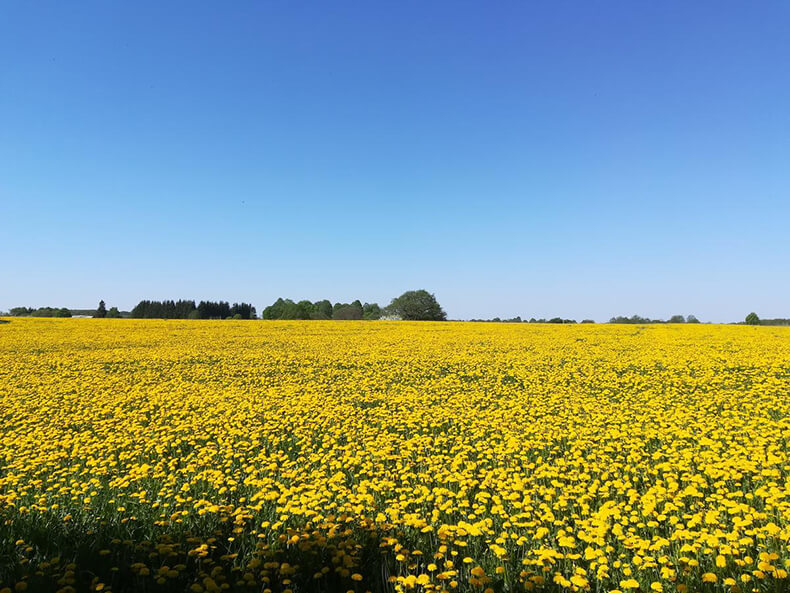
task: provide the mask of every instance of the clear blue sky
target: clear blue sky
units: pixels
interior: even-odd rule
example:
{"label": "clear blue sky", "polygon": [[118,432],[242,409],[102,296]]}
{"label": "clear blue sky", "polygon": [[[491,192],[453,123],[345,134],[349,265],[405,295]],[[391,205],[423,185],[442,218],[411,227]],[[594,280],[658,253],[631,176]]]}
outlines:
{"label": "clear blue sky", "polygon": [[776,2],[302,2],[16,2],[0,6],[0,310],[19,305],[92,307],[101,299],[127,310],[143,297],[248,300],[260,309],[278,297],[386,302],[404,290],[423,287],[434,292],[452,318],[503,316],[595,318],[637,313],[657,317],[691,313],[712,322],[742,319],[751,309],[766,317],[790,315],[790,3]]}

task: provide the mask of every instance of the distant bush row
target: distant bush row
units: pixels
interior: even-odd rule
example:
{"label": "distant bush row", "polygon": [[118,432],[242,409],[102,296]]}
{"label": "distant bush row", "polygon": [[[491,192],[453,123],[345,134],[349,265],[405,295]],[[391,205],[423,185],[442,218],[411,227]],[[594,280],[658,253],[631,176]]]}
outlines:
{"label": "distant bush row", "polygon": [[[672,323],[700,323],[698,319],[693,315],[686,317],[679,315],[675,315],[666,321],[658,319],[652,319],[636,315],[630,317],[622,316],[612,317],[608,322],[614,324],[649,324]],[[576,324],[578,322],[574,319],[565,319],[560,317],[556,317],[548,319],[543,318],[537,319],[533,317],[527,321],[518,316],[514,318],[504,319],[496,317],[492,319],[472,319],[469,321],[482,322],[526,323]],[[584,324],[595,323],[593,319],[584,319],[580,323]]]}
{"label": "distant bush row", "polygon": [[67,318],[72,317],[70,310],[66,308],[43,307],[36,309],[25,307],[14,307],[9,312],[10,316],[14,316],[21,317],[25,316],[40,317],[54,317]]}
{"label": "distant bush row", "polygon": [[[490,319],[470,319],[471,322],[485,322],[518,323],[540,323],[563,324],[575,324],[578,322],[573,319],[566,319],[559,317],[548,319],[542,318],[538,319],[534,318],[530,318],[529,320],[523,319],[519,316],[503,319],[497,317]],[[585,319],[580,323],[595,323],[593,320]]]}
{"label": "distant bush row", "polygon": [[613,317],[609,320],[609,323],[618,324],[652,324],[671,323],[669,324],[686,323],[697,324],[701,322],[693,315],[688,315],[685,319],[683,315],[674,315],[667,320],[655,319],[648,318],[637,315],[634,315],[630,317],[621,316]]}

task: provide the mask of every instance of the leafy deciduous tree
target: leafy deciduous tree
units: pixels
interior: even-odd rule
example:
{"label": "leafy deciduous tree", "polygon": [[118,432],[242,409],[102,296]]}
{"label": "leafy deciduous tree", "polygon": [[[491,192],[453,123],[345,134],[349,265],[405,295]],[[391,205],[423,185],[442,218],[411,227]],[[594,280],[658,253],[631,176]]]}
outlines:
{"label": "leafy deciduous tree", "polygon": [[405,320],[434,321],[442,321],[446,320],[446,314],[438,302],[433,294],[429,293],[424,289],[408,291],[393,299],[387,308],[387,312],[392,315],[395,315]]}

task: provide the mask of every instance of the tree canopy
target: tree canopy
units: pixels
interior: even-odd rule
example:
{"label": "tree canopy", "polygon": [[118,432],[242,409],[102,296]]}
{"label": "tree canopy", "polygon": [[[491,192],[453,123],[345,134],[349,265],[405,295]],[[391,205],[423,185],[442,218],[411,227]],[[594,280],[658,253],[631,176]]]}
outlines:
{"label": "tree canopy", "polygon": [[236,303],[232,305],[224,301],[201,301],[196,305],[194,300],[174,300],[156,301],[144,300],[139,302],[131,312],[131,317],[135,318],[162,319],[222,319],[238,317],[240,319],[257,319],[256,308],[248,303]]}
{"label": "tree canopy", "polygon": [[393,299],[387,309],[387,314],[399,317],[404,320],[425,321],[446,321],[446,314],[433,294],[429,293],[424,289],[408,291]]}
{"label": "tree canopy", "polygon": [[381,318],[381,307],[375,303],[368,303],[362,304],[358,299],[350,303],[337,302],[333,305],[330,301],[325,299],[314,302],[303,300],[296,302],[290,299],[278,298],[273,304],[265,308],[262,313],[262,318],[269,320],[287,320],[300,319],[327,320],[331,319],[340,320],[373,320]]}
{"label": "tree canopy", "polygon": [[28,307],[15,307],[10,309],[9,313],[11,316],[22,317],[30,316],[35,317],[71,317],[72,315],[70,309],[63,307],[59,308],[47,307],[42,307],[35,309]]}
{"label": "tree canopy", "polygon": [[756,313],[752,312],[747,315],[745,319],[745,323],[749,325],[759,325],[760,323],[760,319]]}
{"label": "tree canopy", "polygon": [[685,319],[683,315],[673,315],[666,321],[659,319],[653,319],[636,315],[630,316],[632,317],[620,316],[612,317],[609,321],[609,323],[618,324],[656,324],[669,323],[673,324],[678,323],[701,323],[694,315],[688,315]]}

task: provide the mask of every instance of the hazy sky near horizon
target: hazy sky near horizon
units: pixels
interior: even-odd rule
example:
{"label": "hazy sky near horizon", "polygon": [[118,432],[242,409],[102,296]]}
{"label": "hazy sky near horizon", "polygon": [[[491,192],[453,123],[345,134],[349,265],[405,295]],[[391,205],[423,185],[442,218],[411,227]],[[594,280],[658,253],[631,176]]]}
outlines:
{"label": "hazy sky near horizon", "polygon": [[453,2],[5,2],[0,9],[0,254],[3,264],[0,311],[18,305],[92,307],[100,300],[127,310],[143,297],[243,300],[262,308],[276,298],[378,301],[383,304],[408,288],[433,291],[451,318],[509,316],[607,319],[614,315],[694,314],[704,321],[736,321],[754,309],[761,317],[790,316],[790,4],[786,2]]}

